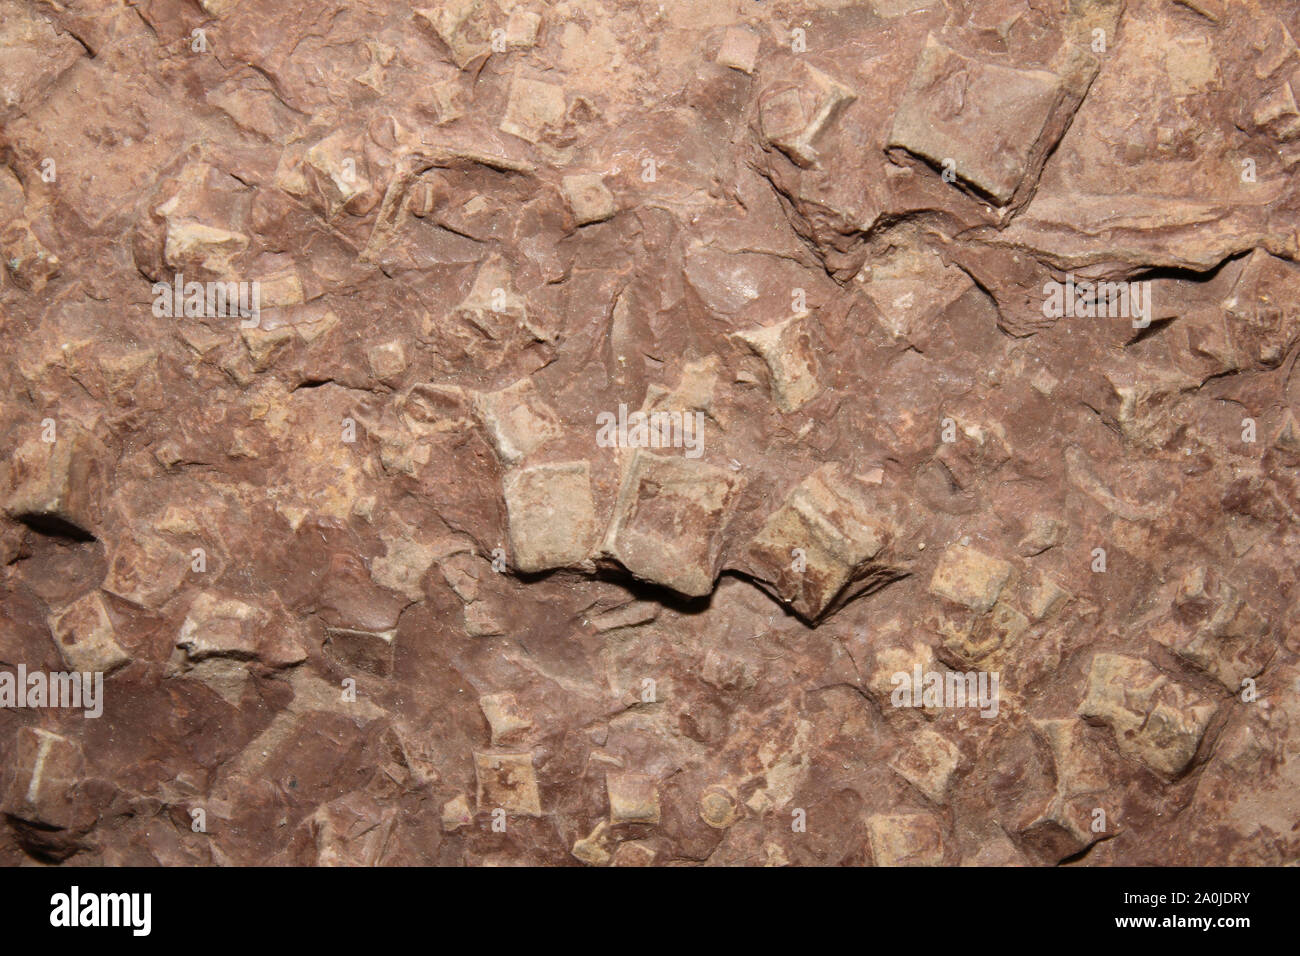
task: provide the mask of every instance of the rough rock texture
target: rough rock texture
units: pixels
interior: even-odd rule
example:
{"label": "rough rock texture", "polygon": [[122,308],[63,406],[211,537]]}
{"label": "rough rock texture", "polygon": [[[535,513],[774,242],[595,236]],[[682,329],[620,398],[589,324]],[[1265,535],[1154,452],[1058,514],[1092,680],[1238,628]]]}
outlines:
{"label": "rough rock texture", "polygon": [[[1300,474],[1300,344],[1300,6],[1267,0],[450,0],[434,3],[249,0],[0,0],[0,435],[0,862],[112,864],[825,865],[1274,864],[1300,861]],[[17,672],[103,674],[103,716],[11,696]]]}

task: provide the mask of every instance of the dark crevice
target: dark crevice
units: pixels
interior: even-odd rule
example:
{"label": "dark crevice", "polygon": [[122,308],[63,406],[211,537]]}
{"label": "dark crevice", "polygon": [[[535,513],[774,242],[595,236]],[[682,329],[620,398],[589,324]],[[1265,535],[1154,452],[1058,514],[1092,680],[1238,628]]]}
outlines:
{"label": "dark crevice", "polygon": [[1137,282],[1142,281],[1167,280],[1203,284],[1213,281],[1227,264],[1249,255],[1248,251],[1229,255],[1218,263],[1203,270],[1182,267],[1164,266],[1152,267],[1134,275],[1131,281]]}
{"label": "dark crevice", "polygon": [[1105,835],[1100,838],[1079,851],[1058,861],[1057,866],[1061,866],[1070,865],[1081,862],[1098,846],[1107,841],[1113,838],[1113,835]]}
{"label": "dark crevice", "polygon": [[1142,328],[1131,338],[1124,345],[1125,348],[1129,347],[1143,341],[1169,325],[1175,321],[1176,317],[1168,317],[1152,321],[1147,326]]}
{"label": "dark crevice", "polygon": [[291,390],[295,392],[302,389],[314,389],[325,385],[334,383],[334,378],[313,378],[304,380],[296,385]]}
{"label": "dark crevice", "polygon": [[95,59],[97,55],[97,51],[79,34],[68,27],[67,23],[60,23],[60,27],[74,40],[82,47],[90,59]]}
{"label": "dark crevice", "polygon": [[593,572],[567,568],[553,569],[537,572],[525,572],[511,567],[510,573],[517,579],[526,584],[542,581],[554,577],[561,578],[575,574],[583,578],[618,585],[627,591],[634,600],[656,603],[665,608],[681,614],[698,614],[708,609],[717,586],[707,595],[696,597],[683,595],[665,586],[639,579],[612,561],[601,561]]}
{"label": "dark crevice", "polygon": [[81,542],[93,542],[97,540],[93,534],[70,521],[56,515],[31,513],[16,515],[17,519],[32,530],[40,534],[50,537],[66,539]]}

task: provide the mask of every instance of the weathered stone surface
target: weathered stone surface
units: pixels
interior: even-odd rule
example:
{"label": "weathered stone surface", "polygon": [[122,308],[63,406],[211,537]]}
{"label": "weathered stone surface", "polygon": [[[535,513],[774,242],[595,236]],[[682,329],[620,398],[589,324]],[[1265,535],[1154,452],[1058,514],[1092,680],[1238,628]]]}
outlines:
{"label": "weathered stone surface", "polygon": [[[1247,0],[798,0],[729,3],[502,0],[345,4],[0,0],[0,640],[0,865],[930,866],[1287,865],[1300,861],[1300,570],[1300,178],[1300,15],[1293,4]],[[68,671],[105,675],[101,716],[16,699],[15,678]],[[246,294],[248,316],[217,308]]]}

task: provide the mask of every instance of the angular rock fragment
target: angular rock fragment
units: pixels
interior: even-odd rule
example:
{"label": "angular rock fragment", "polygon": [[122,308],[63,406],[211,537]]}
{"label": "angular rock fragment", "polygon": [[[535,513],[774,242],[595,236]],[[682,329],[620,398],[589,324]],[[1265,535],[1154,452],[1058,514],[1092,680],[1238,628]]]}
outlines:
{"label": "angular rock fragment", "polygon": [[930,592],[980,613],[992,608],[1011,576],[1013,569],[1009,563],[967,546],[952,545],[944,553],[936,567],[930,582]]}
{"label": "angular rock fragment", "polygon": [[1175,622],[1160,628],[1155,635],[1157,640],[1217,680],[1232,693],[1240,693],[1245,679],[1258,676],[1277,649],[1268,642],[1269,624],[1231,585],[1213,579],[1203,567],[1191,569],[1184,577],[1177,596]]}
{"label": "angular rock fragment", "polygon": [[1007,602],[997,601],[987,614],[978,617],[966,616],[946,618],[940,629],[945,648],[964,661],[980,663],[983,668],[993,668],[1006,657],[1000,652],[1011,651],[1029,628],[1029,618]]}
{"label": "angular rock fragment", "polygon": [[580,226],[604,221],[613,217],[616,210],[614,198],[598,174],[583,174],[563,177],[562,190],[567,205],[576,223]]}
{"label": "angular rock fragment", "polygon": [[1183,771],[1195,755],[1201,739],[1217,709],[1215,705],[1166,677],[1147,661],[1118,654],[1096,654],[1088,678],[1087,693],[1078,710],[1080,716],[1102,721],[1111,728],[1120,751],[1140,760],[1153,770],[1172,776]]}
{"label": "angular rock fragment", "polygon": [[0,104],[0,124],[5,124],[12,117],[34,109],[42,97],[79,58],[88,52],[68,34],[55,28],[54,24],[38,14],[38,8],[28,8],[18,3],[6,3],[0,23],[0,74],[6,78],[3,100]]}
{"label": "angular rock fragment", "polygon": [[1055,777],[1055,792],[1044,807],[1024,824],[1019,833],[1022,841],[1048,861],[1057,862],[1076,855],[1108,834],[1113,835],[1114,821],[1103,831],[1094,830],[1094,822],[1101,820],[1094,812],[1100,808],[1104,812],[1111,775],[1103,755],[1094,748],[1087,735],[1087,727],[1077,719],[1033,720],[1034,729],[1046,742],[1052,754]]}
{"label": "angular rock fragment", "polygon": [[1109,783],[1107,769],[1101,755],[1093,750],[1081,721],[1073,718],[1034,720],[1034,727],[1047,741],[1053,753],[1058,794],[1068,798],[1105,791]]}
{"label": "angular rock fragment", "polygon": [[500,353],[509,342],[548,341],[548,333],[531,321],[526,300],[513,289],[511,274],[504,260],[499,257],[490,257],[480,267],[470,292],[452,311],[452,315],[473,329],[475,335],[487,341],[474,343],[485,352],[484,361],[488,368],[495,368],[504,358]]}
{"label": "angular rock fragment", "polygon": [[347,628],[327,627],[325,649],[334,659],[348,667],[354,667],[378,677],[389,677],[393,674],[394,644],[397,630],[372,631]]}
{"label": "angular rock fragment", "polygon": [[613,517],[603,549],[636,577],[665,586],[691,597],[709,594],[719,570],[722,532],[730,515],[740,480],[731,472],[703,462],[636,451],[626,467]]}
{"label": "angular rock fragment", "polygon": [[480,707],[491,728],[491,742],[494,747],[517,737],[527,730],[533,727],[532,721],[520,711],[519,706],[513,693],[504,692],[480,696],[479,701]]}
{"label": "angular rock fragment", "polygon": [[133,604],[150,609],[159,608],[178,591],[191,569],[191,557],[159,536],[140,536],[129,534],[119,539],[110,551],[109,570],[103,584],[103,590]]}
{"label": "angular rock fragment", "polygon": [[19,287],[33,294],[39,294],[62,271],[62,263],[58,256],[51,252],[32,230],[30,223],[19,220],[6,224],[0,232],[0,253],[7,273]]}
{"label": "angular rock fragment", "polygon": [[626,841],[616,846],[610,865],[616,867],[644,867],[653,865],[657,857],[656,849],[646,841]]}
{"label": "angular rock fragment", "polygon": [[1232,340],[1252,362],[1265,367],[1274,367],[1290,352],[1300,333],[1300,312],[1295,303],[1300,300],[1300,268],[1257,248],[1250,256],[1230,295],[1223,304],[1227,314],[1229,330]]}
{"label": "angular rock fragment", "polygon": [[23,727],[17,731],[10,763],[13,768],[1,807],[15,827],[19,841],[33,854],[58,862],[66,859],[83,847],[79,836],[94,824],[97,815],[79,787],[84,778],[85,760],[81,746],[68,737],[38,728]]}
{"label": "angular rock fragment", "polygon": [[288,625],[268,610],[250,605],[236,598],[205,591],[195,598],[178,633],[176,645],[189,661],[196,662],[211,658],[227,658],[235,660],[259,660],[272,666],[283,666],[300,662],[307,656],[298,637]]}
{"label": "angular rock fragment", "polygon": [[571,852],[574,857],[582,862],[592,866],[603,866],[608,865],[612,858],[608,846],[611,841],[610,824],[608,820],[602,819],[587,836],[575,841],[572,847]]}
{"label": "angular rock fragment", "polygon": [[118,644],[114,627],[102,595],[98,592],[91,592],[50,617],[49,624],[56,645],[70,669],[78,672],[107,674],[129,662],[132,657]]}
{"label": "angular rock fragment", "polygon": [[719,65],[732,68],[750,75],[754,70],[760,46],[760,37],[750,30],[742,27],[729,27],[724,31],[722,42],[716,60]]}
{"label": "angular rock fragment", "polygon": [[400,342],[392,341],[373,346],[367,353],[368,363],[372,372],[378,379],[391,381],[397,379],[407,367],[407,359],[404,348]]}
{"label": "angular rock fragment", "polygon": [[960,751],[951,741],[930,730],[922,729],[899,750],[890,760],[890,766],[932,801],[941,804],[945,802],[951,781],[960,759]]}
{"label": "angular rock fragment", "polygon": [[558,85],[517,75],[511,85],[506,110],[499,127],[502,131],[534,144],[540,143],[548,134],[553,135],[562,128],[566,115],[566,101],[564,88]]}
{"label": "angular rock fragment", "polygon": [[351,135],[341,131],[326,137],[306,151],[303,158],[305,171],[316,191],[327,219],[334,220],[344,211],[354,215],[361,215],[373,208],[379,197],[366,172],[364,151]]}
{"label": "angular rock fragment", "polygon": [[1176,437],[1182,426],[1177,413],[1177,405],[1183,393],[1195,386],[1196,380],[1181,373],[1130,366],[1108,368],[1103,373],[1112,393],[1112,400],[1107,409],[1124,435],[1150,448],[1162,448]]}
{"label": "angular rock fragment", "polygon": [[517,6],[510,13],[505,30],[505,39],[508,46],[513,49],[526,49],[534,46],[538,39],[542,21],[541,15],[535,12]]}
{"label": "angular rock fragment", "polygon": [[561,429],[558,417],[554,411],[541,397],[531,379],[524,379],[498,391],[477,393],[472,401],[475,413],[483,423],[495,450],[503,462],[508,465],[516,464],[548,441],[558,437]]}
{"label": "angular rock fragment", "polygon": [[795,163],[803,168],[818,164],[819,156],[816,141],[842,110],[856,99],[856,94],[848,87],[808,63],[801,63],[793,80],[777,84],[765,90],[760,102],[760,121],[764,138],[783,152]]}
{"label": "angular rock fragment", "polygon": [[857,281],[878,312],[882,326],[895,338],[906,339],[927,331],[945,311],[974,285],[969,276],[958,268],[945,265],[937,254],[928,250],[903,247],[892,251],[889,256],[872,260],[858,275]]}
{"label": "angular rock fragment", "polygon": [[762,358],[769,371],[773,396],[782,412],[789,413],[796,411],[814,398],[821,391],[816,375],[816,361],[809,334],[805,327],[805,316],[795,315],[774,325],[737,333],[737,337]]}
{"label": "angular rock fragment", "polygon": [[1002,205],[1009,203],[1022,182],[1042,160],[1053,143],[1044,141],[1052,115],[1065,98],[1062,84],[1054,74],[1041,70],[1024,70],[967,58],[930,36],[922,52],[908,90],[895,115],[888,145],[902,148],[930,162],[934,167],[952,169],[956,176]]}
{"label": "angular rock fragment", "polygon": [[433,7],[413,9],[415,20],[427,25],[445,44],[458,68],[464,69],[475,59],[490,52],[490,28],[485,19],[488,14],[488,5],[481,0],[448,0]]}
{"label": "angular rock fragment", "polygon": [[1031,521],[1029,529],[1018,545],[1019,553],[1026,557],[1038,555],[1062,542],[1066,529],[1064,522],[1042,515],[1035,515]]}
{"label": "angular rock fragment", "polygon": [[250,244],[249,236],[232,230],[193,221],[172,219],[167,221],[163,257],[164,261],[174,272],[220,276],[226,276],[231,272],[233,260],[243,254]]}
{"label": "angular rock fragment", "polygon": [[315,855],[314,866],[378,866],[387,847],[397,816],[396,810],[383,808],[365,794],[354,793],[321,806],[304,824],[314,840]]}
{"label": "angular rock fragment", "polygon": [[747,557],[756,574],[770,583],[776,594],[805,618],[814,619],[823,613],[853,580],[886,580],[900,573],[882,561],[873,561],[883,550],[888,539],[888,520],[873,512],[860,491],[853,489],[835,466],[826,466],[805,479],[792,491],[784,504],[768,518],[748,548]]}
{"label": "angular rock fragment", "polygon": [[944,850],[941,830],[932,816],[921,814],[878,814],[867,818],[867,827],[873,858],[876,866],[936,866],[943,862]]}
{"label": "angular rock fragment", "polygon": [[626,772],[606,773],[606,786],[609,804],[611,825],[634,823],[658,824],[660,820],[659,794],[657,781],[649,775]]}
{"label": "angular rock fragment", "polygon": [[403,594],[412,601],[420,601],[425,595],[423,584],[424,577],[434,564],[436,548],[404,536],[385,536],[384,540],[387,547],[387,554],[373,559],[370,567],[372,579],[379,584]]}
{"label": "angular rock fragment", "polygon": [[591,488],[590,466],[584,461],[531,466],[511,473],[505,478],[505,496],[508,514],[512,562],[521,571],[532,573],[580,564],[591,557],[595,548],[597,532],[595,509]]}
{"label": "angular rock fragment", "polygon": [[223,598],[204,592],[195,599],[177,637],[177,644],[191,660],[199,660],[209,656],[227,656],[247,659],[254,656],[258,643],[257,625],[261,623],[265,612],[234,598]]}
{"label": "angular rock fragment", "polygon": [[472,823],[473,817],[467,796],[462,793],[443,804],[441,819],[442,828],[444,832],[454,832]]}
{"label": "angular rock fragment", "polygon": [[107,450],[91,433],[74,424],[54,422],[51,441],[35,438],[24,441],[6,464],[0,485],[4,490],[4,511],[42,532],[85,540],[90,539],[99,523]]}
{"label": "angular rock fragment", "polygon": [[484,601],[471,601],[464,607],[464,624],[468,637],[484,637],[497,636],[506,633],[506,627],[493,607]]}
{"label": "angular rock fragment", "polygon": [[[910,677],[915,673],[925,674],[936,671],[936,663],[933,649],[928,645],[918,641],[903,646],[880,646],[873,648],[874,664],[866,676],[865,685],[880,702],[890,702],[894,691],[899,685],[896,677],[901,674]],[[923,695],[920,701],[912,700],[912,706],[925,706]]]}
{"label": "angular rock fragment", "polygon": [[535,817],[543,815],[531,753],[474,752],[474,758],[477,786],[477,805],[480,813],[502,808],[508,813]]}
{"label": "angular rock fragment", "polygon": [[600,632],[610,631],[647,623],[656,619],[660,609],[657,603],[639,600],[592,617],[591,624]]}
{"label": "angular rock fragment", "polygon": [[1040,621],[1049,618],[1058,612],[1074,597],[1053,579],[1044,575],[1029,588],[1022,605],[1029,618],[1034,621]]}

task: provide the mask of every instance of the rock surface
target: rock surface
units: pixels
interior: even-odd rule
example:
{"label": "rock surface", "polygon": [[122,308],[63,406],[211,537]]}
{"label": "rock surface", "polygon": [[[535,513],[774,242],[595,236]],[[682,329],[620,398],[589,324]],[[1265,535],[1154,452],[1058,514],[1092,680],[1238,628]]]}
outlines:
{"label": "rock surface", "polygon": [[[0,0],[0,436],[0,863],[219,865],[1046,865],[1293,864],[1300,861],[1300,369],[1300,7],[1266,0],[559,0],[458,0],[430,5],[264,0]],[[60,698],[69,672],[102,677],[102,716]]]}

